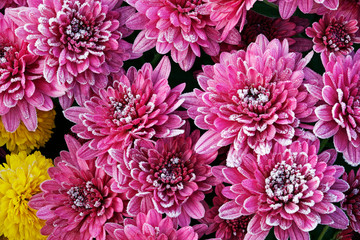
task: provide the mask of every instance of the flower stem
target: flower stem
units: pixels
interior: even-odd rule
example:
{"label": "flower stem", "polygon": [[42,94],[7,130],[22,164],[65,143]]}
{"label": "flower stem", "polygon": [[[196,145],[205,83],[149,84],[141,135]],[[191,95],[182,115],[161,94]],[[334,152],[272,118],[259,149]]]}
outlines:
{"label": "flower stem", "polygon": [[326,233],[329,228],[329,226],[325,226],[319,236],[317,240],[322,240]]}
{"label": "flower stem", "polygon": [[320,144],[319,153],[322,152],[322,151],[327,144],[329,140],[329,138],[322,140]]}
{"label": "flower stem", "polygon": [[156,53],[153,58],[151,62],[151,63],[152,66],[156,66],[156,63],[157,65],[159,61],[162,56],[161,54]]}
{"label": "flower stem", "polygon": [[278,5],[277,5],[273,3],[271,3],[266,0],[262,2],[269,6],[275,9],[278,9]]}

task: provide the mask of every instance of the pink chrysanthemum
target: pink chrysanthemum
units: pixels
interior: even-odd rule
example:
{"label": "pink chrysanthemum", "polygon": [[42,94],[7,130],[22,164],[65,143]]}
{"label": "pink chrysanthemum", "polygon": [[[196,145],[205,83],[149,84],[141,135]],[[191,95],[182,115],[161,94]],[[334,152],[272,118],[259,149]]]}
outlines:
{"label": "pink chrysanthemum", "polygon": [[112,223],[107,223],[105,227],[109,235],[109,240],[131,240],[144,239],[179,240],[198,240],[198,235],[191,226],[183,227],[177,230],[177,227],[169,217],[162,218],[162,215],[153,209],[146,214],[144,213],[139,213],[134,219],[126,218],[123,225],[116,224]]}
{"label": "pink chrysanthemum", "polygon": [[295,36],[302,33],[309,24],[308,20],[294,16],[288,19],[274,18],[267,17],[259,14],[253,11],[249,11],[246,19],[246,23],[242,32],[241,33],[241,41],[244,47],[242,48],[246,48],[251,42],[255,42],[256,38],[259,34],[263,34],[270,40],[277,38],[281,41],[286,38],[288,42],[290,50],[295,51],[307,51],[311,49],[311,42],[310,40]]}
{"label": "pink chrysanthemum", "polygon": [[49,111],[53,108],[53,103],[50,96],[57,96],[64,93],[54,84],[46,82],[42,76],[42,72],[44,60],[41,58],[28,52],[26,43],[15,36],[16,25],[9,19],[0,13],[0,115],[6,131],[13,132],[17,129],[21,120],[29,131],[35,131],[38,123],[37,120],[36,110]]}
{"label": "pink chrysanthemum", "polygon": [[321,5],[329,11],[332,10],[336,10],[339,6],[339,0],[286,0],[269,0],[269,2],[273,2],[277,4],[279,6],[279,10],[280,16],[284,19],[290,18],[295,12],[298,6],[299,7],[300,11],[304,13],[310,13],[313,8],[313,6],[319,4]]}
{"label": "pink chrysanthemum", "polygon": [[28,0],[30,7],[7,9],[12,19],[20,26],[16,31],[18,37],[29,42],[29,51],[37,55],[46,56],[44,72],[44,77],[50,82],[59,82],[67,88],[67,94],[60,98],[60,102],[63,108],[70,107],[74,99],[81,105],[93,94],[97,94],[100,89],[107,86],[107,74],[120,71],[124,61],[131,58],[131,45],[122,39],[132,33],[124,25],[126,19],[135,11],[130,7],[119,7],[123,1],[107,0],[70,0],[48,1]]}
{"label": "pink chrysanthemum", "polygon": [[231,220],[244,215],[250,216],[254,214],[248,225],[245,239],[264,239],[273,226],[275,235],[279,240],[294,239],[309,239],[309,231],[316,228],[318,224],[328,225],[335,228],[345,229],[348,224],[348,219],[343,211],[333,204],[345,198],[343,192],[347,190],[349,186],[344,180],[338,178],[344,173],[344,168],[333,164],[336,159],[336,152],[333,148],[317,155],[319,144],[309,144],[305,141],[295,141],[290,146],[286,147],[276,143],[271,153],[264,156],[248,154],[243,156],[241,167],[235,168],[229,168],[222,166],[213,167],[213,174],[231,185],[223,189],[222,194],[231,200],[220,207],[219,212],[220,218]]}
{"label": "pink chrysanthemum", "polygon": [[269,42],[264,35],[259,35],[255,42],[249,45],[246,51],[241,50],[233,53],[222,53],[218,64],[203,66],[203,72],[198,75],[198,83],[203,90],[195,89],[192,93],[184,94],[185,101],[183,106],[188,109],[188,115],[195,120],[195,124],[200,128],[209,130],[200,138],[194,150],[200,153],[207,153],[220,147],[232,144],[235,149],[240,152],[249,147],[259,154],[263,155],[269,153],[274,143],[278,142],[283,145],[291,144],[293,137],[303,132],[302,128],[312,128],[303,122],[312,122],[317,120],[313,111],[317,100],[308,93],[303,85],[305,75],[304,71],[306,65],[312,57],[312,52],[302,59],[300,53],[289,52],[288,43],[286,39],[281,43],[277,38]]}
{"label": "pink chrysanthemum", "polygon": [[360,43],[360,38],[355,36],[359,28],[357,26],[358,21],[354,19],[348,21],[342,16],[338,17],[332,17],[331,18],[329,14],[325,14],[322,19],[317,22],[313,23],[312,27],[306,28],[306,33],[309,37],[313,38],[314,48],[313,46],[314,51],[320,53],[324,54],[328,56],[332,52],[336,55],[346,55],[353,51],[353,43]]}
{"label": "pink chrysanthemum", "polygon": [[234,219],[230,219],[226,220],[219,217],[219,209],[222,205],[230,200],[225,197],[222,193],[224,186],[223,184],[220,184],[215,187],[215,192],[216,196],[213,199],[213,206],[210,210],[206,212],[205,216],[205,220],[209,225],[207,232],[207,234],[215,233],[216,238],[223,240],[235,240],[244,239],[247,232],[247,227],[250,220],[252,216],[248,216],[244,215]]}
{"label": "pink chrysanthemum", "polygon": [[323,75],[323,86],[307,85],[308,90],[315,97],[325,102],[316,108],[315,113],[320,120],[315,125],[313,130],[316,136],[325,139],[333,136],[334,146],[338,152],[342,152],[345,159],[349,164],[355,166],[360,164],[360,86],[360,50],[353,56],[350,55],[337,57],[331,53],[329,59],[323,56],[322,61],[326,71]]}
{"label": "pink chrysanthemum", "polygon": [[350,227],[346,228],[348,229],[343,230],[337,234],[336,235],[335,239],[338,240],[355,240],[360,239],[360,234],[356,232]]}
{"label": "pink chrysanthemum", "polygon": [[142,30],[137,36],[134,42],[133,51],[138,53],[142,53],[155,47],[157,52],[161,54],[167,54],[170,50],[172,59],[179,64],[184,71],[188,71],[193,66],[196,56],[200,57],[201,54],[200,47],[204,50],[206,54],[213,56],[219,54],[219,47],[218,43],[220,36],[219,32],[214,27],[215,23],[211,21],[203,7],[204,1],[200,0],[155,0],[151,1],[145,0],[127,0],[128,3],[136,8],[138,12],[129,18],[126,24],[129,28],[136,30]]}
{"label": "pink chrysanthemum", "polygon": [[106,238],[106,232],[104,226],[106,222],[114,222],[119,223],[123,221],[123,214],[124,206],[123,197],[119,194],[114,192],[110,189],[110,185],[115,181],[110,177],[101,169],[95,167],[94,161],[85,161],[77,157],[77,151],[80,147],[80,143],[70,136],[64,136],[70,152],[61,152],[59,157],[55,159],[55,166],[48,170],[49,176],[53,179],[45,181],[40,185],[42,192],[32,197],[28,205],[37,210],[37,216],[41,219],[46,220],[46,224],[41,230],[42,235],[49,235],[48,240],[68,240],[91,239],[95,238],[105,240]]}
{"label": "pink chrysanthemum", "polygon": [[203,218],[205,213],[204,202],[205,193],[210,192],[215,180],[211,173],[210,163],[216,158],[217,153],[205,154],[198,154],[194,152],[193,148],[200,135],[199,131],[195,131],[189,135],[189,129],[186,133],[172,138],[158,139],[156,142],[148,140],[137,139],[134,143],[134,147],[129,148],[126,157],[121,150],[110,149],[110,155],[119,162],[117,168],[119,171],[113,175],[117,182],[117,184],[113,186],[113,190],[126,193],[130,201],[128,205],[127,212],[132,215],[136,215],[140,212],[146,212],[150,209],[155,208],[159,213],[163,213],[172,218],[176,218],[181,226],[186,226],[190,224],[190,218],[197,219]]}
{"label": "pink chrysanthemum", "polygon": [[256,1],[257,0],[204,0],[207,2],[206,7],[209,12],[211,20],[216,23],[216,29],[219,30],[223,29],[220,41],[224,41],[227,36],[232,29],[239,23],[241,32],[246,21],[246,17],[247,11],[251,9]]}
{"label": "pink chrysanthemum", "polygon": [[[268,40],[271,40],[276,38],[282,41],[287,38],[290,51],[304,52],[310,50],[313,45],[311,40],[295,36],[302,33],[309,24],[308,20],[294,16],[288,19],[274,18],[266,17],[251,10],[247,12],[245,25],[240,34],[237,34],[232,30],[224,41],[220,43],[220,52],[244,49],[246,49],[250,43],[255,42],[257,36],[261,34],[265,35]],[[212,59],[217,62],[218,62],[219,55]]]}
{"label": "pink chrysanthemum", "polygon": [[353,169],[348,173],[350,174],[344,173],[343,178],[344,182],[345,181],[349,184],[350,188],[343,194],[345,194],[345,198],[341,203],[341,208],[344,209],[349,217],[350,221],[350,225],[353,230],[359,233],[360,233],[360,170],[357,171],[356,176]]}
{"label": "pink chrysanthemum", "polygon": [[189,226],[183,227],[177,230],[177,227],[172,220],[168,217],[162,218],[161,214],[152,208],[147,214],[143,213],[139,213],[134,219],[126,218],[123,225],[112,223],[107,223],[105,226],[106,230],[109,234],[109,240],[131,240],[142,239],[185,240],[198,240],[198,235],[193,228]]}
{"label": "pink chrysanthemum", "polygon": [[110,148],[125,148],[134,138],[142,138],[146,139],[170,137],[183,133],[183,130],[179,129],[185,122],[175,111],[184,102],[179,97],[186,84],[181,84],[172,89],[168,84],[168,79],[171,67],[169,59],[164,56],[154,71],[151,65],[147,62],[138,72],[133,66],[129,69],[126,75],[118,75],[113,84],[106,89],[101,89],[99,96],[95,96],[85,103],[83,107],[72,107],[64,111],[65,117],[76,124],[71,130],[83,139],[89,140],[79,151],[79,157],[86,159],[97,157],[97,166],[105,167],[106,171],[114,161],[109,156],[107,152]]}

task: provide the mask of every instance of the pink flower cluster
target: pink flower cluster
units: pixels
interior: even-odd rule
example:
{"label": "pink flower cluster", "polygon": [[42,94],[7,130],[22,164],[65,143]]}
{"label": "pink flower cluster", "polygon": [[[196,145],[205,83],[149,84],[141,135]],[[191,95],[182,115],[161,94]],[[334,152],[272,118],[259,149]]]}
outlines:
{"label": "pink flower cluster", "polygon": [[[252,0],[43,0],[8,0],[0,2],[0,108],[0,118],[7,132],[14,132],[22,122],[29,131],[36,131],[38,124],[36,111],[50,111],[56,106],[62,108],[61,119],[73,124],[65,136],[68,151],[61,151],[48,171],[51,179],[40,184],[41,192],[31,198],[29,205],[45,223],[40,233],[51,239],[75,240],[79,239],[124,240],[128,239],[189,240],[205,239],[220,240],[261,240],[270,235],[278,239],[310,239],[311,232],[321,225],[346,230],[337,236],[347,235],[349,230],[360,233],[360,171],[344,171],[360,165],[360,52],[357,45],[360,41],[359,25],[360,5],[350,0],[269,0],[267,4]],[[264,5],[275,10],[281,17],[265,16],[255,11]],[[297,8],[304,14],[319,14],[313,22],[294,15]]]}

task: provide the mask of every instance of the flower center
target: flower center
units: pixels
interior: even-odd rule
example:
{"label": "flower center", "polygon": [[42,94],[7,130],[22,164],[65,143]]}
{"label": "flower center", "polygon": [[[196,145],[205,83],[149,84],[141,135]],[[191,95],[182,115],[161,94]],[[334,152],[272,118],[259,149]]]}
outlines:
{"label": "flower center", "polygon": [[351,36],[347,31],[344,23],[333,21],[332,20],[332,24],[327,27],[325,31],[325,35],[323,37],[323,43],[327,46],[333,51],[338,51],[342,49],[348,49],[351,51],[353,45]]}
{"label": "flower center", "polygon": [[102,203],[102,196],[98,190],[95,187],[91,181],[87,181],[84,185],[80,186],[75,186],[69,189],[67,192],[72,203],[72,208],[77,210],[80,211],[80,215],[83,215],[83,211],[85,210],[89,210],[91,209],[100,207]]}
{"label": "flower center", "polygon": [[163,186],[166,188],[174,187],[180,190],[184,188],[182,182],[190,182],[194,180],[195,176],[192,164],[189,164],[189,161],[184,161],[179,158],[175,156],[168,159],[160,162],[158,166],[155,166],[155,170],[154,177],[156,178],[153,182],[153,186],[158,187]]}
{"label": "flower center", "polygon": [[[62,7],[62,11],[67,15],[67,20],[61,19],[62,25],[62,30],[60,30],[63,34],[61,37],[61,42],[67,46],[68,50],[77,53],[82,53],[85,48],[100,51],[105,49],[105,46],[97,43],[103,43],[108,41],[110,37],[111,33],[105,30],[103,31],[103,35],[99,29],[99,24],[101,25],[103,21],[97,21],[97,16],[87,16],[82,13],[87,7],[92,15],[91,5],[92,6],[90,1],[85,1],[82,4],[80,1],[66,0]],[[88,54],[80,57],[79,56],[79,60],[85,59],[89,53],[85,50],[84,54]],[[97,53],[93,52],[93,54],[101,55],[101,52]],[[103,19],[105,17],[100,15],[99,18]]]}
{"label": "flower center", "polygon": [[80,15],[76,12],[74,17],[71,21],[70,26],[69,24],[66,28],[66,32],[69,37],[68,40],[73,44],[80,40],[87,40],[91,37],[92,33],[92,29],[88,24],[86,19],[83,19],[84,17]]}
{"label": "flower center", "polygon": [[290,201],[295,203],[299,203],[299,199],[303,196],[303,192],[308,188],[306,184],[308,176],[315,176],[313,168],[305,175],[301,174],[302,165],[294,163],[290,165],[284,161],[281,162],[276,164],[270,173],[270,176],[266,178],[265,183],[265,189],[268,197],[279,203],[279,202],[286,203]]}
{"label": "flower center", "polygon": [[[259,34],[264,34],[269,40],[269,41],[273,39],[274,37],[273,38],[274,29],[272,25],[272,20],[251,14],[252,15],[249,15],[249,20],[254,22],[249,22],[245,25],[243,30],[241,33],[242,41],[244,41],[248,46],[251,42],[255,42],[256,38]],[[250,16],[253,16],[252,19]]]}
{"label": "flower center", "polygon": [[240,100],[247,105],[251,105],[255,107],[266,104],[269,100],[270,92],[265,88],[261,86],[256,87],[258,88],[251,87],[247,87],[243,89],[239,89],[237,92],[238,96]]}
{"label": "flower center", "polygon": [[251,218],[251,216],[241,216],[238,218],[230,220],[226,220],[227,225],[230,227],[234,236],[238,236],[240,240],[241,239],[243,238],[240,236],[245,236],[247,229],[248,223],[250,222]]}
{"label": "flower center", "polygon": [[137,102],[141,99],[140,95],[138,93],[135,97],[132,93],[130,88],[122,84],[121,85],[123,86],[121,86],[123,90],[123,94],[121,98],[116,99],[113,97],[109,97],[110,105],[112,106],[111,109],[113,119],[112,121],[118,126],[126,124],[132,122],[133,119],[137,116],[136,107]]}
{"label": "flower center", "polygon": [[11,46],[0,46],[0,64],[5,63],[10,61],[10,57],[11,58],[13,57],[15,53],[15,49]]}

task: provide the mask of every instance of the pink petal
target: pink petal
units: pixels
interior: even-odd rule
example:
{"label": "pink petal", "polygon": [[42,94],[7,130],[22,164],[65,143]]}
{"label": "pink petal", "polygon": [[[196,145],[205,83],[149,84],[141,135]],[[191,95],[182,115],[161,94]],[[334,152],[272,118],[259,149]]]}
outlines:
{"label": "pink petal", "polygon": [[195,146],[195,151],[200,154],[206,154],[211,153],[215,151],[219,148],[221,147],[216,144],[221,140],[221,136],[220,133],[210,130],[209,130],[203,134],[197,142]]}
{"label": "pink petal", "polygon": [[235,203],[235,201],[229,201],[222,205],[219,209],[219,217],[225,219],[235,219],[241,216],[240,212],[242,207]]}
{"label": "pink petal", "polygon": [[145,31],[141,31],[137,36],[134,42],[133,47],[133,52],[136,53],[142,53],[147,51],[155,47],[156,43],[156,39],[147,39],[145,36]]}
{"label": "pink petal", "polygon": [[338,132],[339,126],[335,121],[330,121],[326,122],[321,120],[319,120],[315,125],[313,130],[315,134],[319,137],[324,139],[329,138],[336,134]]}
{"label": "pink petal", "polygon": [[203,205],[199,200],[198,198],[190,197],[183,206],[184,209],[188,215],[192,218],[196,219],[200,219],[204,217],[205,213],[205,209]]}

